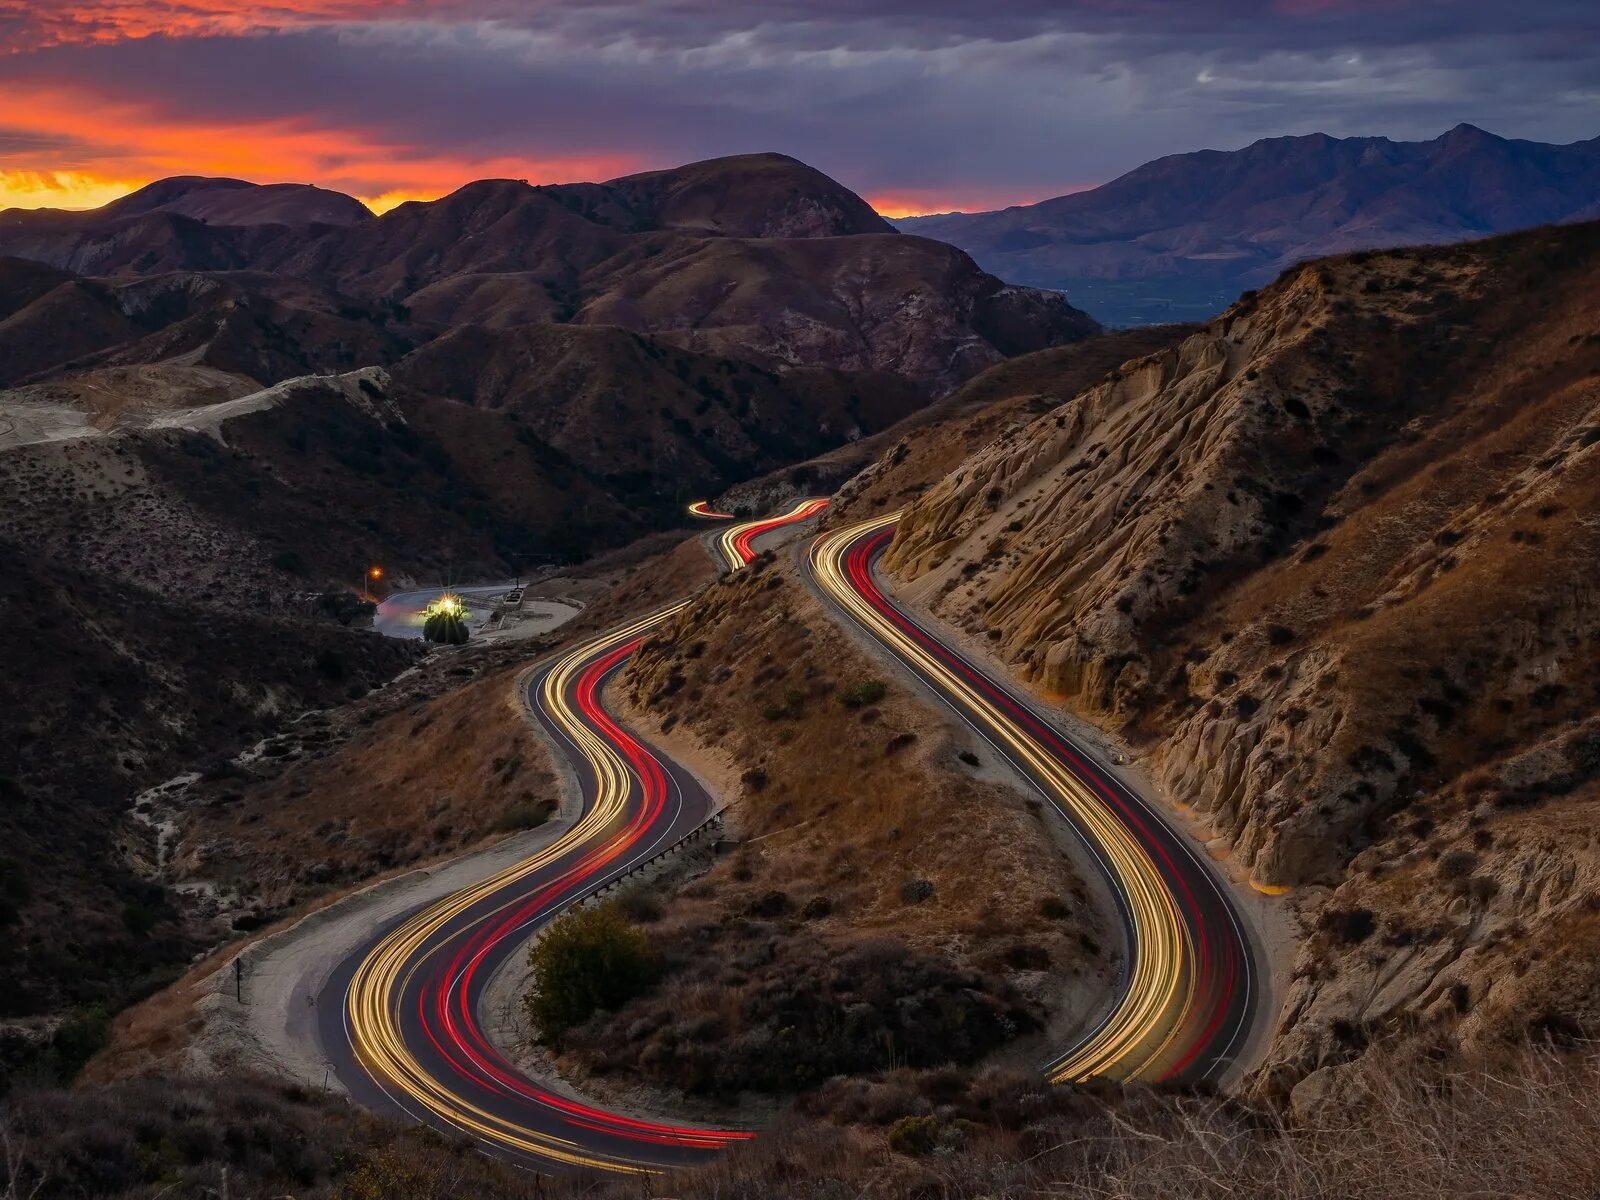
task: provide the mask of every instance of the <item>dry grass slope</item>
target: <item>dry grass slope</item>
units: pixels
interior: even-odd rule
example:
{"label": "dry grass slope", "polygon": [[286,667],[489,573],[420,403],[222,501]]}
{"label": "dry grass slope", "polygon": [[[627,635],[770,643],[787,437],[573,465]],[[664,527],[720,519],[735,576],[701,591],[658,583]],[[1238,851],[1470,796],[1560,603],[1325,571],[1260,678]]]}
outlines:
{"label": "dry grass slope", "polygon": [[536,1199],[628,1200],[660,1190],[688,1200],[793,1200],[866,1195],[885,1200],[980,1200],[1320,1200],[1333,1195],[1375,1200],[1455,1200],[1463,1196],[1586,1197],[1600,1190],[1592,1148],[1600,1132],[1592,1097],[1600,1077],[1594,1058],[1563,1062],[1528,1054],[1501,1073],[1438,1073],[1415,1065],[1377,1064],[1363,1076],[1353,1104],[1311,1124],[1280,1120],[1269,1111],[1210,1098],[1046,1092],[1016,1080],[920,1080],[940,1104],[927,1101],[908,1120],[893,1101],[876,1112],[842,1105],[836,1117],[795,1118],[710,1168],[651,1183],[610,1179],[538,1181],[474,1152],[469,1145],[378,1121],[337,1102],[246,1077],[221,1090],[211,1081],[182,1077],[132,1081],[100,1090],[38,1093],[12,1098],[0,1113],[7,1149],[0,1184],[42,1200],[92,1195],[114,1200],[149,1200],[158,1195],[292,1195],[308,1200]]}

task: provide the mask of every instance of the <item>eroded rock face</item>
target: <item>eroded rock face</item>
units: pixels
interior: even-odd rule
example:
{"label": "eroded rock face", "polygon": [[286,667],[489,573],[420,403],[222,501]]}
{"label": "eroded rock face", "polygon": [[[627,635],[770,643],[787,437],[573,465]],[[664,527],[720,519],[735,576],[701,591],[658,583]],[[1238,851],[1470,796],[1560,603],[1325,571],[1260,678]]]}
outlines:
{"label": "eroded rock face", "polygon": [[[1359,256],[1305,266],[1171,350],[1126,364],[1099,385],[1003,433],[906,509],[887,566],[942,615],[985,637],[1032,682],[1151,745],[1153,765],[1177,797],[1200,808],[1261,884],[1336,886],[1330,908],[1371,909],[1377,930],[1358,941],[1309,941],[1276,1053],[1291,1076],[1355,1053],[1376,1030],[1419,1018],[1447,1023],[1462,1046],[1482,1048],[1544,1007],[1546,1029],[1584,1028],[1599,1010],[1593,970],[1553,970],[1529,930],[1546,922],[1569,938],[1590,921],[1592,848],[1563,834],[1565,805],[1583,812],[1591,767],[1546,770],[1531,804],[1463,799],[1461,780],[1491,771],[1495,795],[1528,795],[1515,781],[1561,751],[1534,749],[1595,709],[1600,616],[1592,569],[1600,543],[1600,318],[1589,299],[1600,268],[1600,227],[1583,226],[1455,248]],[[1461,891],[1462,852],[1477,856],[1475,891]]]}

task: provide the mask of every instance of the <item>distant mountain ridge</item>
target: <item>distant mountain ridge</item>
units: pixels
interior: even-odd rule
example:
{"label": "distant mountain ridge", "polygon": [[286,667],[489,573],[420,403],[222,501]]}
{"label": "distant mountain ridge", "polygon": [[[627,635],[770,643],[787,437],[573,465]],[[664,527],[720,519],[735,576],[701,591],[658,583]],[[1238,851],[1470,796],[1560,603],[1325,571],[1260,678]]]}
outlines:
{"label": "distant mountain ridge", "polygon": [[[1399,142],[1381,137],[1335,138],[1322,134],[1264,139],[1237,151],[1206,150],[1156,159],[1096,189],[993,212],[902,219],[898,228],[950,242],[968,251],[986,269],[1018,284],[1065,289],[1094,313],[1117,324],[1211,315],[1243,290],[1263,284],[1298,261],[1355,250],[1462,241],[1543,224],[1600,217],[1600,138],[1561,146],[1503,138],[1463,123],[1429,142]],[[1165,297],[1174,308],[1151,302]]]}
{"label": "distant mountain ridge", "polygon": [[226,177],[178,176],[157,180],[96,210],[24,209],[0,209],[0,223],[53,225],[59,227],[89,226],[156,213],[166,213],[219,225],[246,226],[273,224],[293,226],[354,224],[372,219],[373,215],[359,200],[340,192],[307,184],[282,183],[264,185]]}
{"label": "distant mountain ridge", "polygon": [[980,271],[965,253],[944,243],[899,233],[855,194],[819,171],[783,154],[749,154],[591,183],[535,186],[507,178],[476,181],[432,202],[407,202],[376,218],[352,198],[303,185],[256,185],[237,180],[183,177],[164,180],[91,212],[0,211],[0,254],[95,278],[245,271],[282,277],[366,302],[399,307],[423,324],[441,329],[469,322],[504,329],[526,324],[617,325],[700,353],[741,358],[772,369],[817,366],[852,371],[893,372],[942,392],[1009,355],[1072,341],[1096,331],[1096,323],[1054,294],[1013,287]]}

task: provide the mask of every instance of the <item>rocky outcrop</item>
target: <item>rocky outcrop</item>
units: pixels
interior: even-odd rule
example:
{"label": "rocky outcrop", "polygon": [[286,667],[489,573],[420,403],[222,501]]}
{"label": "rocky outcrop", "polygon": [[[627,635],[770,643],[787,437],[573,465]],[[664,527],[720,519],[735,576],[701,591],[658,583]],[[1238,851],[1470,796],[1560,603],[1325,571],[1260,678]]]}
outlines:
{"label": "rocky outcrop", "polygon": [[[1308,947],[1278,1050],[1292,1076],[1328,1057],[1335,1021],[1394,1025],[1467,1003],[1449,1022],[1462,1045],[1479,1045],[1544,1004],[1549,1028],[1588,1027],[1597,996],[1586,968],[1542,976],[1533,922],[1565,929],[1585,911],[1589,851],[1552,834],[1566,819],[1543,796],[1582,808],[1581,775],[1568,770],[1513,805],[1481,804],[1448,827],[1436,799],[1484,770],[1513,780],[1556,755],[1545,743],[1594,712],[1600,609],[1591,574],[1600,543],[1600,320],[1588,298],[1600,273],[1600,226],[1576,226],[1451,249],[1354,256],[1302,267],[1171,350],[1125,364],[1098,385],[1006,430],[908,507],[888,556],[889,569],[939,613],[987,639],[1033,683],[1149,745],[1153,766],[1176,797],[1199,808],[1262,885],[1336,885],[1334,905],[1369,908],[1380,932],[1343,950],[1324,939]],[[1485,898],[1421,878],[1460,851],[1478,856]],[[1479,909],[1509,947],[1531,963],[1520,975],[1475,950]]]}

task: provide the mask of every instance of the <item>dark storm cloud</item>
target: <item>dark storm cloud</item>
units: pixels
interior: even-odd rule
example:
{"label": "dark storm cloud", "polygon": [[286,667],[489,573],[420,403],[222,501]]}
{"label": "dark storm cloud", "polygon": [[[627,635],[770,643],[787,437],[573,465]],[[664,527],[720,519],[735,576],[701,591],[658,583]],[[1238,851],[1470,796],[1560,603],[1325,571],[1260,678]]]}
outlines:
{"label": "dark storm cloud", "polygon": [[75,82],[118,96],[135,96],[174,118],[202,110],[246,122],[290,117],[432,153],[543,157],[604,149],[658,164],[751,149],[780,149],[817,163],[863,191],[1055,188],[1101,180],[1159,154],[1298,132],[1429,137],[1464,119],[1504,134],[1562,141],[1600,134],[1600,6],[1588,0],[1479,3],[1474,0],[1082,0],[1076,3],[837,0],[574,5],[467,1],[381,5],[316,3],[317,19],[264,21],[258,30],[205,37],[161,37],[42,48],[0,59],[0,81]]}

